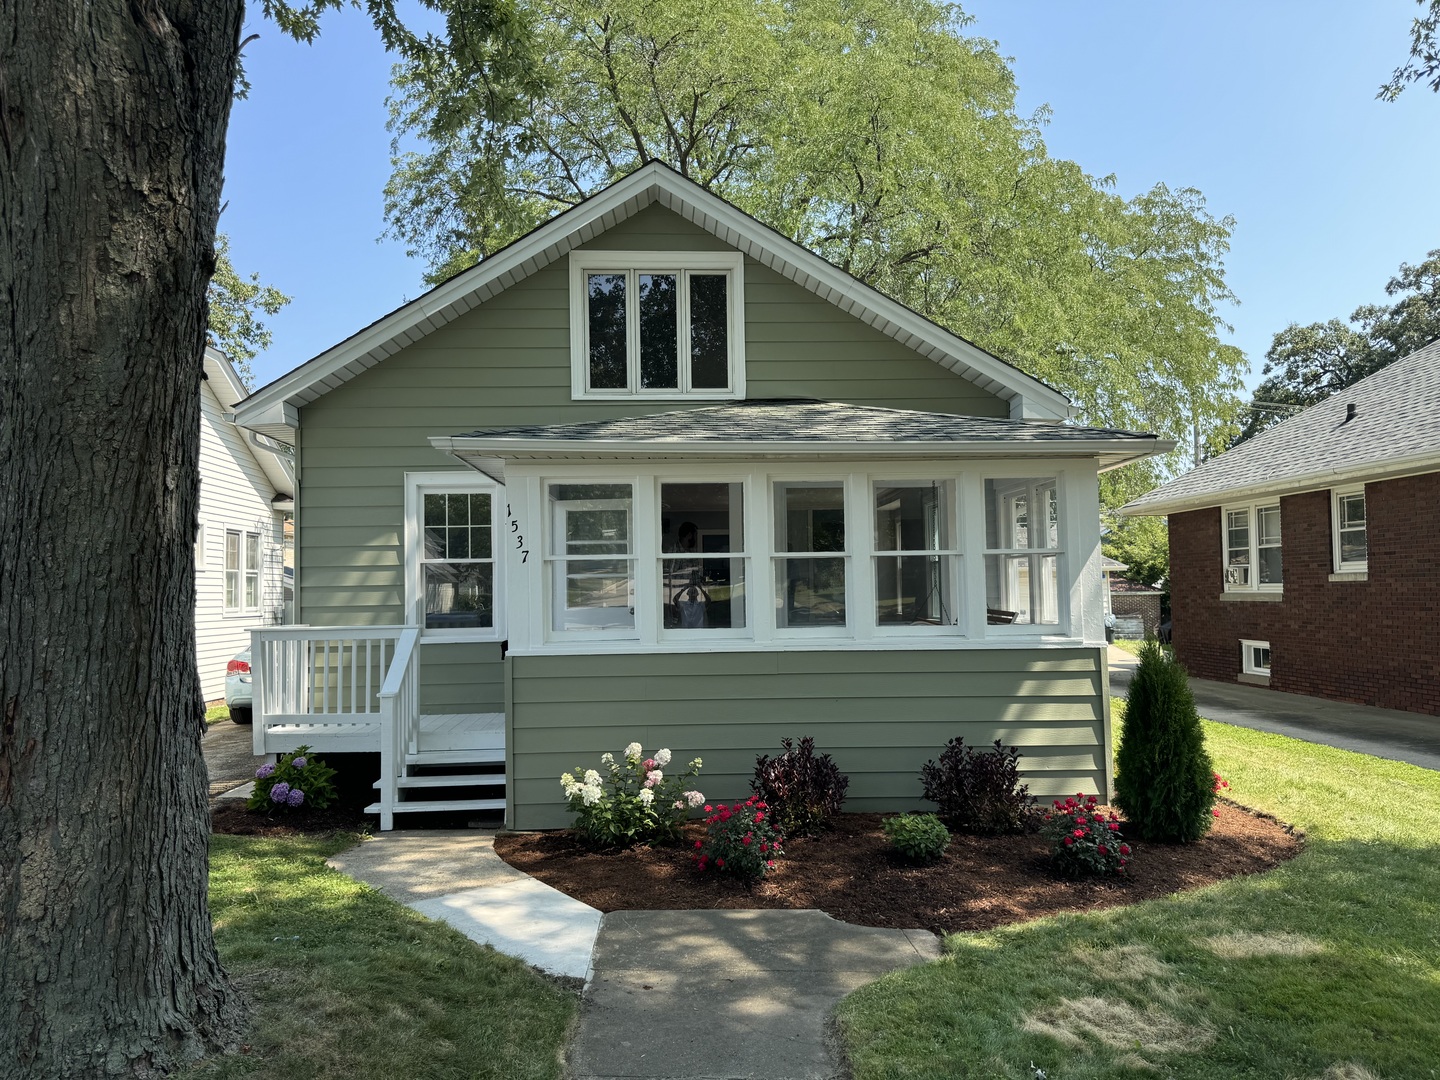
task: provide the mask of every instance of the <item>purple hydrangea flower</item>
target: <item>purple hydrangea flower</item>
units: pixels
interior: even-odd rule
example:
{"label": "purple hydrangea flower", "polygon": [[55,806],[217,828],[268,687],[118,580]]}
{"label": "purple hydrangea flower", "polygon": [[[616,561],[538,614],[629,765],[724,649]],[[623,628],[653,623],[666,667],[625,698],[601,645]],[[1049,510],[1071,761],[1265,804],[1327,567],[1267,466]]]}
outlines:
{"label": "purple hydrangea flower", "polygon": [[303,804],[305,797],[303,790],[297,787],[291,789],[287,798],[288,805],[291,807],[298,807]]}
{"label": "purple hydrangea flower", "polygon": [[290,785],[286,782],[280,781],[273,785],[270,791],[270,799],[278,804],[284,804],[287,802],[291,789]]}
{"label": "purple hydrangea flower", "polygon": [[257,770],[256,775],[257,779],[262,779],[267,778],[275,772],[276,767],[274,763],[263,763]]}
{"label": "purple hydrangea flower", "polygon": [[299,769],[303,769],[307,763],[307,759],[302,756],[293,759],[291,763],[294,768]]}

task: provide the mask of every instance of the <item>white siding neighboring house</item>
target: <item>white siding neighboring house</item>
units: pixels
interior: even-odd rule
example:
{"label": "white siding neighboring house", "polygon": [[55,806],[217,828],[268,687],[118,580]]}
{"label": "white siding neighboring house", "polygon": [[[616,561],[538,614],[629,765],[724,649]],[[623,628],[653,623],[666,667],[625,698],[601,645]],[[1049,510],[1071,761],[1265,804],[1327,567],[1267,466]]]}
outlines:
{"label": "white siding neighboring house", "polygon": [[201,389],[200,506],[196,553],[196,610],[197,658],[204,697],[208,702],[224,697],[225,667],[232,657],[250,646],[249,629],[284,621],[284,516],[293,509],[294,475],[289,457],[266,448],[258,438],[234,425],[232,407],[248,393],[224,353],[207,347]]}

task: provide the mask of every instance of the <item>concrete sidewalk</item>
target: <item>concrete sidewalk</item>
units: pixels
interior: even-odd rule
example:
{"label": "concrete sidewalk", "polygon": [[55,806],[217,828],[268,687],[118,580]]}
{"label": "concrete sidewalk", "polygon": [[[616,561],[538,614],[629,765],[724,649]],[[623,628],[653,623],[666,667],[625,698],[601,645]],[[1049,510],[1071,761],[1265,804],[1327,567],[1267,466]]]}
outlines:
{"label": "concrete sidewalk", "polygon": [[595,951],[593,979],[585,994],[578,1034],[570,1049],[568,1075],[574,1080],[715,1080],[828,1080],[841,1074],[841,1065],[826,1036],[829,1013],[846,994],[891,972],[938,957],[939,940],[927,931],[878,929],[845,924],[815,910],[699,910],[695,911],[621,911],[605,916]]}
{"label": "concrete sidewalk", "polygon": [[[1191,678],[1190,685],[1201,717],[1411,764],[1440,771],[1440,718],[1274,691],[1257,687]],[[1111,694],[1124,697],[1137,660],[1134,656],[1112,646],[1109,650]]]}

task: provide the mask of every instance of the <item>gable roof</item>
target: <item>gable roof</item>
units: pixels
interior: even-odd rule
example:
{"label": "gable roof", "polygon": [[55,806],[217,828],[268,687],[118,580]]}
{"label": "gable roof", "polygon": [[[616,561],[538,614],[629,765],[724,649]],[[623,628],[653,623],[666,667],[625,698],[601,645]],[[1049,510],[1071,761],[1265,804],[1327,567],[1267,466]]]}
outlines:
{"label": "gable roof", "polygon": [[1010,403],[1011,416],[1063,421],[1071,413],[1069,402],[1061,393],[872,288],[656,160],[652,162],[537,227],[529,233],[258,390],[237,407],[239,423],[287,442],[298,423],[297,410],[652,204],[661,205],[911,349]]}
{"label": "gable roof", "polygon": [[[208,344],[204,349],[203,368],[206,384],[215,395],[228,421],[237,402],[245,398],[247,390],[226,354]],[[253,456],[275,492],[291,500],[296,487],[292,458],[267,446],[249,432],[239,431],[247,449]]]}
{"label": "gable roof", "polygon": [[[1440,470],[1440,342],[1436,341],[1120,508],[1128,516],[1152,516],[1205,507],[1253,496],[1278,496],[1337,485]],[[1353,405],[1354,419],[1346,418]]]}
{"label": "gable roof", "polygon": [[711,459],[723,455],[816,458],[854,457],[1067,456],[1097,457],[1105,469],[1170,449],[1174,445],[1151,434],[1081,427],[1034,420],[1013,420],[926,412],[801,399],[752,399],[710,406],[639,416],[557,424],[482,429],[466,434],[430,439],[435,448],[455,454],[493,477],[503,470],[503,460],[540,460],[598,455],[675,459],[701,455]]}

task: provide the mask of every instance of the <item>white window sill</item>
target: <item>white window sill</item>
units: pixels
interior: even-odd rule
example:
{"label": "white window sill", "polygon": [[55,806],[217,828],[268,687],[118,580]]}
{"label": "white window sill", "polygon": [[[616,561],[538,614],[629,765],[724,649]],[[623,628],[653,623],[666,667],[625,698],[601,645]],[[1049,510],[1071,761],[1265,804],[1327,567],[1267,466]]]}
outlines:
{"label": "white window sill", "polygon": [[1223,591],[1219,599],[1229,602],[1281,602],[1284,597],[1283,591],[1236,591]]}
{"label": "white window sill", "polygon": [[1343,570],[1330,574],[1328,578],[1329,582],[1364,582],[1368,581],[1368,568],[1364,569],[1350,570]]}
{"label": "white window sill", "polygon": [[602,391],[587,391],[572,395],[572,400],[578,401],[611,402],[619,401],[632,402],[646,401],[668,403],[672,402],[705,401],[709,402],[739,400],[743,396],[735,391],[696,391],[692,392],[666,391],[629,392],[616,390],[608,392]]}
{"label": "white window sill", "polygon": [[230,609],[222,610],[222,617],[226,618],[243,619],[253,619],[261,616],[262,612],[259,608],[250,610]]}
{"label": "white window sill", "polygon": [[420,644],[485,643],[490,642],[497,642],[503,640],[499,634],[492,630],[487,629],[482,632],[466,633],[455,631],[422,631],[420,640]]}
{"label": "white window sill", "polygon": [[1270,676],[1259,674],[1242,672],[1236,676],[1237,682],[1242,684],[1265,687],[1270,686]]}
{"label": "white window sill", "polygon": [[1104,648],[1104,644],[1074,639],[1036,636],[1032,638],[986,639],[948,638],[942,641],[929,638],[877,638],[864,641],[825,639],[779,639],[764,643],[731,638],[703,642],[643,644],[636,641],[596,641],[592,643],[577,642],[507,650],[509,656],[536,656],[618,654],[686,654],[732,652],[811,652],[927,651]]}

